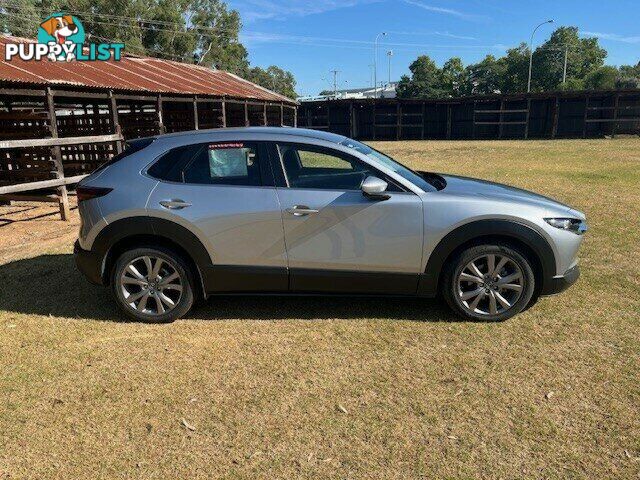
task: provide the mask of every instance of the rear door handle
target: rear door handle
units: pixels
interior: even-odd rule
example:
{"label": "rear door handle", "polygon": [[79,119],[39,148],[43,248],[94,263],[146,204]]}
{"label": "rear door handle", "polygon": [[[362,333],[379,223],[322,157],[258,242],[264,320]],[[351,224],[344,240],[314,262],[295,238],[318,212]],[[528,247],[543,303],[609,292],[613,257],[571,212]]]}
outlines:
{"label": "rear door handle", "polygon": [[303,205],[296,205],[291,208],[286,209],[287,212],[295,216],[305,216],[310,214],[314,214],[319,212],[320,211],[316,209],[312,209],[307,206]]}
{"label": "rear door handle", "polygon": [[192,204],[179,199],[174,199],[170,200],[164,200],[159,202],[161,206],[162,206],[168,209],[182,209],[191,206]]}

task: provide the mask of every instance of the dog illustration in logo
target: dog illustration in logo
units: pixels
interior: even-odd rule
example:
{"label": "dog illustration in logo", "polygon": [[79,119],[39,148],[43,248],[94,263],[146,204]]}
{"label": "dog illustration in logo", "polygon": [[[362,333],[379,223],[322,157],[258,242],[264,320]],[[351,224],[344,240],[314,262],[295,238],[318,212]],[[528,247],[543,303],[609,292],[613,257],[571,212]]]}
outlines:
{"label": "dog illustration in logo", "polygon": [[[74,43],[66,38],[78,32],[78,28],[74,23],[72,15],[61,15],[63,16],[52,17],[40,24],[40,27],[44,29],[48,34],[56,39],[56,43],[62,45],[70,45]],[[66,56],[66,60],[68,61],[76,57],[71,53]],[[57,60],[53,54],[48,56],[53,60]]]}

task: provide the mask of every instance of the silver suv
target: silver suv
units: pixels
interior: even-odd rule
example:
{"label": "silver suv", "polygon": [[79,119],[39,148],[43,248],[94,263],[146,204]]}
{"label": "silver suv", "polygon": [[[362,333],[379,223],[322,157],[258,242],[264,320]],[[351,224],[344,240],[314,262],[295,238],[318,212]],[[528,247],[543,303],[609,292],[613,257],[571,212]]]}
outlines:
{"label": "silver suv", "polygon": [[577,252],[586,229],[584,214],[545,197],[519,189],[475,179],[413,171],[364,144],[342,136],[303,129],[275,128],[241,128],[180,133],[130,141],[125,151],[82,181],[77,190],[82,223],[75,253],[77,266],[93,283],[110,286],[118,304],[132,318],[148,322],[168,322],[187,314],[196,299],[223,294],[307,294],[384,295],[433,297],[441,293],[454,311],[471,320],[503,321],[531,305],[538,296],[559,293],[578,279]]}

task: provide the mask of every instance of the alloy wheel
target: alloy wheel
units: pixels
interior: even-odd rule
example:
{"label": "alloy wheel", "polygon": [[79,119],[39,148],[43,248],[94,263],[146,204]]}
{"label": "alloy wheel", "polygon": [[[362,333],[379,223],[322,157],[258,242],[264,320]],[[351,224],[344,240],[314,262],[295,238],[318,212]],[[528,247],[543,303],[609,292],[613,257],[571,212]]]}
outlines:
{"label": "alloy wheel", "polygon": [[477,257],[465,265],[458,276],[457,283],[457,289],[460,300],[464,308],[473,313],[484,315],[498,315],[508,310],[519,300],[523,293],[525,285],[525,279],[522,269],[512,257],[504,254],[487,254]]}
{"label": "alloy wheel", "polygon": [[125,303],[138,312],[148,315],[162,315],[173,310],[180,301],[183,291],[183,281],[175,265],[165,259],[149,255],[136,258],[127,264],[123,270],[119,280],[121,292]]}

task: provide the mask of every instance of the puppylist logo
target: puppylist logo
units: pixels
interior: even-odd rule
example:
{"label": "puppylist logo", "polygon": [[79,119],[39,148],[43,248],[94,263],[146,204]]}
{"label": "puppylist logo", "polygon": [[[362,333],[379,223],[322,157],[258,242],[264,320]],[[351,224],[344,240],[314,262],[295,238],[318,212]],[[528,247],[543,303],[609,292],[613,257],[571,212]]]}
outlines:
{"label": "puppylist logo", "polygon": [[9,61],[16,56],[25,61],[39,61],[46,59],[53,61],[92,61],[121,60],[124,43],[90,43],[85,45],[85,31],[83,25],[76,16],[59,13],[50,14],[38,27],[37,43],[10,43],[5,46],[5,60]]}

